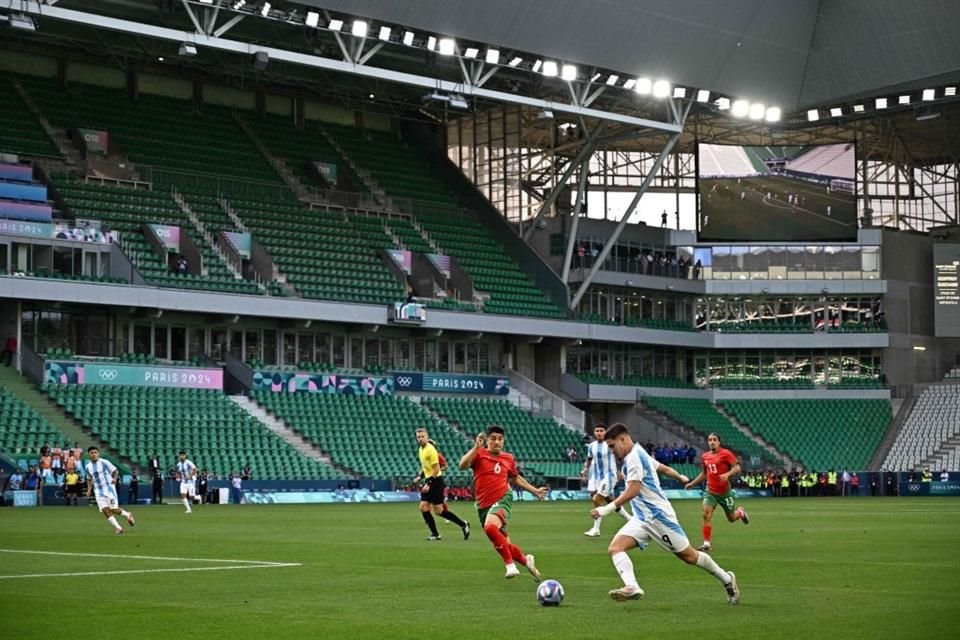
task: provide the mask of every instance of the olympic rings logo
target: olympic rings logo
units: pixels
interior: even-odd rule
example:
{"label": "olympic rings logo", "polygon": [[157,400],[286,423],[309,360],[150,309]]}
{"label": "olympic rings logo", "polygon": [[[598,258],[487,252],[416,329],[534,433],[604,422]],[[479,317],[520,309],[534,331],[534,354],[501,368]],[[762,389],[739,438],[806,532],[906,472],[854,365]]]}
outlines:
{"label": "olympic rings logo", "polygon": [[116,369],[102,369],[97,373],[101,379],[105,381],[113,381],[118,377],[119,373]]}
{"label": "olympic rings logo", "polygon": [[919,492],[921,487],[917,484],[909,484],[908,487],[908,491],[915,493]]}
{"label": "olympic rings logo", "polygon": [[396,381],[399,386],[404,387],[408,387],[412,385],[413,379],[408,376],[402,376],[398,377]]}

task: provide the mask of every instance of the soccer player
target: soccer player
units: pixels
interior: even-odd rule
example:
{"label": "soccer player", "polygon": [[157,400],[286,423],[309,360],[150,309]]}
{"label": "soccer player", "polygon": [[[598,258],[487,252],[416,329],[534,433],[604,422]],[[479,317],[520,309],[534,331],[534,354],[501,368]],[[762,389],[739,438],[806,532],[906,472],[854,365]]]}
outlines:
{"label": "soccer player", "polygon": [[176,465],[176,476],[180,484],[180,494],[187,514],[192,513],[191,503],[196,493],[196,485],[197,467],[192,461],[188,459],[185,451],[182,450],[178,452],[178,461]]}
{"label": "soccer player", "polygon": [[483,525],[485,533],[504,562],[506,569],[505,578],[510,579],[520,575],[516,563],[525,566],[536,583],[541,580],[540,572],[536,569],[534,556],[525,554],[511,542],[507,528],[512,512],[513,493],[509,486],[511,482],[541,499],[547,496],[547,487],[535,487],[519,475],[513,455],[504,451],[505,433],[501,426],[491,424],[485,433],[477,434],[473,448],[464,454],[459,463],[459,469],[472,468],[474,476],[474,489],[479,519]]}
{"label": "soccer player", "polygon": [[[622,477],[614,455],[604,441],[606,426],[602,424],[596,424],[593,430],[595,440],[588,445],[587,452],[587,459],[581,473],[582,477],[587,480],[587,487],[594,505],[598,507],[614,500],[614,488]],[[599,537],[602,517],[593,518],[593,526],[583,534],[589,537]],[[615,511],[628,522],[631,517],[625,509],[619,508]]]}
{"label": "soccer player", "polygon": [[97,506],[114,528],[116,534],[123,534],[125,530],[117,523],[116,515],[124,516],[131,527],[135,526],[135,520],[133,514],[120,508],[116,489],[116,485],[119,473],[116,467],[109,461],[99,459],[99,448],[91,445],[88,449],[89,460],[85,467],[86,473],[87,495],[96,497]]}
{"label": "soccer player", "polygon": [[605,440],[616,456],[624,462],[626,488],[613,502],[593,509],[591,513],[596,517],[606,515],[628,502],[632,504],[634,517],[618,531],[608,548],[613,563],[625,586],[609,591],[610,597],[617,601],[640,599],[644,594],[635,577],[632,561],[627,552],[634,547],[644,548],[652,540],[688,564],[697,566],[714,576],[724,586],[729,604],[739,604],[740,591],[734,574],[719,567],[710,556],[693,548],[678,521],[672,506],[661,488],[658,473],[683,481],[685,476],[651,458],[641,445],[635,445],[624,425],[615,423],[605,432]]}
{"label": "soccer player", "polygon": [[419,505],[420,512],[431,533],[427,541],[438,541],[442,539],[436,527],[435,514],[459,526],[463,534],[464,540],[468,540],[470,533],[469,524],[461,519],[448,509],[445,500],[445,482],[443,478],[443,470],[440,461],[440,455],[435,445],[429,438],[426,428],[419,428],[415,433],[419,448],[419,459],[421,466],[421,472],[414,478],[414,482],[420,482],[421,478],[424,482],[421,489],[421,499]]}
{"label": "soccer player", "polygon": [[707,482],[707,490],[703,498],[702,525],[703,544],[697,550],[706,551],[711,550],[712,517],[714,509],[719,505],[724,511],[729,522],[740,520],[749,525],[749,517],[743,508],[736,505],[729,479],[740,472],[741,468],[734,454],[720,445],[720,437],[715,433],[710,433],[707,439],[709,450],[701,456],[703,470],[691,481],[685,485],[685,489],[691,489],[706,478]]}

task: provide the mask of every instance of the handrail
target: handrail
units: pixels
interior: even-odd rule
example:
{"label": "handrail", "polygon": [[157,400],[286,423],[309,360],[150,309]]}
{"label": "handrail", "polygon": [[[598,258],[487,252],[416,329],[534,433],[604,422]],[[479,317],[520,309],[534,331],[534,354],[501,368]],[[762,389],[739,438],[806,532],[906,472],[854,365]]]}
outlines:
{"label": "handrail", "polygon": [[[550,401],[549,412],[562,423],[575,426],[582,432],[586,424],[586,413],[547,389],[513,369],[506,369],[512,387],[524,395],[535,397],[547,397]],[[549,407],[543,407],[546,411]]]}

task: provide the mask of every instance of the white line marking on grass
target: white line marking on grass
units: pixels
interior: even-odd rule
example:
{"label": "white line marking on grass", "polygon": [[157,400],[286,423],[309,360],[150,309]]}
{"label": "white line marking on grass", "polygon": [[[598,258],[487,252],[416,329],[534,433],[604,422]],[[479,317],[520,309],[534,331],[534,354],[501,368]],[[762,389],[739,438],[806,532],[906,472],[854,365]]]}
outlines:
{"label": "white line marking on grass", "polygon": [[8,553],[98,558],[185,562],[221,563],[226,566],[168,568],[78,572],[10,575],[0,575],[0,580],[26,578],[51,577],[66,577],[158,573],[247,569],[293,567],[303,566],[301,563],[288,563],[268,561],[172,557],[133,555],[43,551],[30,550],[0,549],[0,553]]}

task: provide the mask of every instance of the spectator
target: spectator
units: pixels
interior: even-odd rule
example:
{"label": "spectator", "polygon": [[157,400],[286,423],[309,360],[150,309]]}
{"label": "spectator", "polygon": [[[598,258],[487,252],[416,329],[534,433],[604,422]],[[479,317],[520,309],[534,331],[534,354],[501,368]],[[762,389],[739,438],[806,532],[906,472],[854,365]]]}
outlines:
{"label": "spectator", "polygon": [[845,468],[841,475],[841,495],[846,496],[848,495],[850,488],[850,483],[852,478],[849,472]]}
{"label": "spectator", "polygon": [[949,472],[945,469],[941,471],[940,476],[940,482],[949,482]]}
{"label": "spectator", "polygon": [[859,487],[860,481],[857,473],[853,472],[851,476],[850,483],[850,491],[849,495],[855,496],[859,496]]}
{"label": "spectator", "polygon": [[185,257],[181,254],[178,259],[176,263],[176,273],[183,275],[188,273],[189,267],[188,262]]}
{"label": "spectator", "polygon": [[39,460],[39,473],[44,481],[46,481],[52,477],[52,460],[51,449],[48,447],[44,447],[46,453],[42,453]]}
{"label": "spectator", "polygon": [[661,227],[666,229],[668,220],[668,215],[666,210],[663,210],[662,214],[661,215]]}
{"label": "spectator", "polygon": [[230,473],[231,495],[231,503],[240,505],[242,496],[242,483],[243,479],[242,476],[234,471]]}
{"label": "spectator", "polygon": [[23,477],[19,470],[20,469],[15,469],[8,479],[7,486],[10,491],[16,491],[21,489],[23,481]]}
{"label": "spectator", "polygon": [[11,366],[13,359],[16,355],[18,346],[16,337],[11,333],[9,333],[5,343],[5,349],[0,355],[0,359],[6,356],[6,365]]}
{"label": "spectator", "polygon": [[697,454],[696,448],[690,445],[687,450],[686,454],[687,458],[687,462],[691,464],[695,463]]}
{"label": "spectator", "polygon": [[693,270],[693,280],[699,280],[701,275],[702,265],[701,260],[697,259],[694,265]]}
{"label": "spectator", "polygon": [[241,479],[244,481],[248,481],[252,480],[252,468],[248,462],[243,468],[241,474]]}
{"label": "spectator", "polygon": [[133,472],[128,487],[128,495],[127,500],[128,504],[133,505],[137,504],[138,498],[139,479],[137,474]]}

